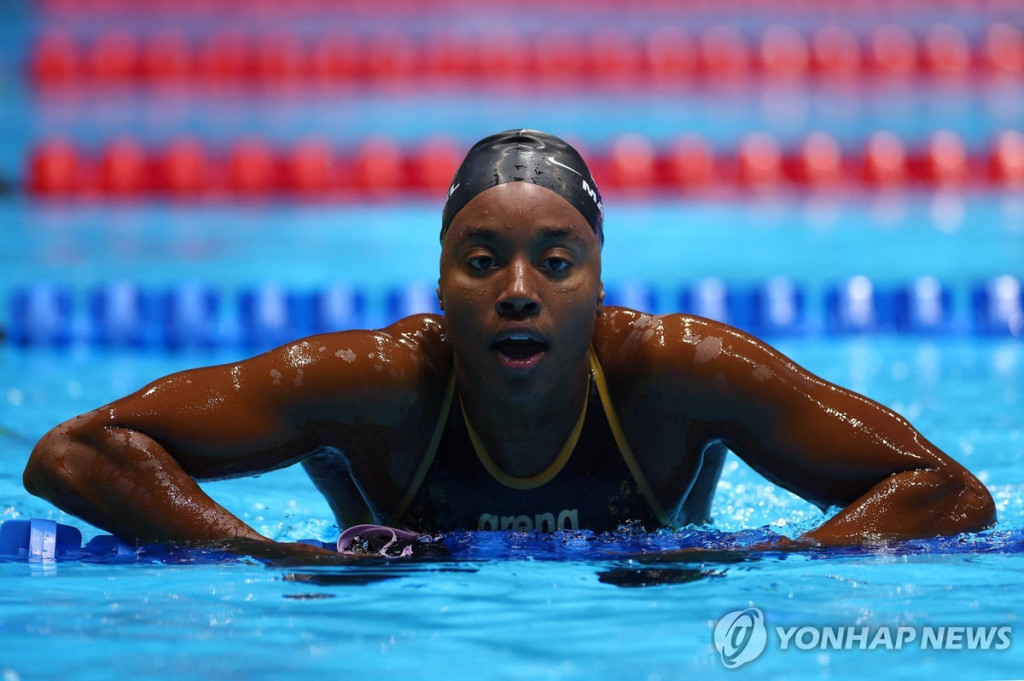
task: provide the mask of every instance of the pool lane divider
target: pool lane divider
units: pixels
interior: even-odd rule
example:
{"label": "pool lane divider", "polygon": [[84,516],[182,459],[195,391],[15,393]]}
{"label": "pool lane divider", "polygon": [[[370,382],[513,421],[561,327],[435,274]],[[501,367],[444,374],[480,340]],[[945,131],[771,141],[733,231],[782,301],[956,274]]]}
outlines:
{"label": "pool lane divider", "polygon": [[499,30],[402,32],[390,24],[385,31],[325,30],[316,34],[279,27],[268,33],[244,33],[233,24],[198,33],[167,27],[148,32],[117,26],[73,34],[65,25],[45,29],[31,48],[26,64],[30,81],[43,88],[108,88],[118,85],[213,87],[231,84],[292,85],[276,93],[282,97],[294,96],[293,86],[392,83],[471,83],[485,88],[500,83],[557,84],[593,88],[602,84],[637,86],[689,85],[752,78],[854,82],[864,78],[918,78],[956,80],[989,76],[1018,77],[1024,73],[1024,32],[1015,24],[980,15],[979,25],[968,31],[952,22],[911,21],[909,25],[876,18],[873,22],[809,22],[761,21],[759,26],[739,28],[731,23],[690,22],[685,28],[668,20],[653,28],[638,30],[606,23],[595,29],[571,31],[563,27],[526,31],[503,27]]}
{"label": "pool lane divider", "polygon": [[[564,560],[598,560],[655,562],[662,566],[675,561],[679,554],[661,552],[688,548],[703,551],[679,560],[691,565],[696,557],[703,562],[735,562],[757,558],[755,554],[746,557],[729,550],[778,540],[779,536],[768,527],[734,533],[716,531],[669,533],[619,533],[599,541],[549,541],[550,534],[536,533],[524,539],[521,532],[459,531],[446,536],[432,536],[375,525],[360,525],[346,528],[336,541],[326,542],[316,539],[300,539],[299,543],[354,556],[376,559],[368,565],[379,565],[379,558],[405,558],[411,555],[424,559],[521,560],[527,557]],[[83,544],[83,535],[77,528],[47,519],[16,519],[0,522],[0,563],[17,562],[45,568],[68,562],[127,564],[143,562],[171,564],[213,564],[237,562],[247,557],[243,550],[175,544],[131,544],[111,535],[98,535]],[[911,554],[1020,553],[1024,543],[1021,530],[996,528],[982,533],[908,540],[886,548],[887,554]],[[836,549],[835,558],[877,554],[878,546]],[[294,565],[295,555],[280,555]],[[274,557],[263,554],[263,558],[273,562]]]}
{"label": "pool lane divider", "polygon": [[[0,523],[0,561],[23,561],[31,563],[51,563],[57,561],[79,560],[97,562],[133,562],[143,558],[151,560],[199,562],[216,562],[237,560],[243,553],[244,547],[240,546],[236,549],[169,544],[131,544],[113,535],[97,535],[83,545],[81,532],[77,528],[48,519],[31,518],[8,520]],[[386,526],[370,524],[360,524],[344,528],[335,542],[323,542],[317,539],[301,539],[296,542],[350,556],[405,558],[420,553],[418,547],[444,540],[442,535],[432,535]]]}
{"label": "pool lane divider", "polygon": [[[419,281],[381,290],[367,290],[339,282],[314,290],[296,290],[271,281],[229,292],[196,281],[154,290],[124,281],[104,283],[83,291],[62,284],[43,281],[16,288],[8,294],[4,342],[19,347],[62,347],[79,346],[178,350],[228,348],[262,351],[309,335],[356,328],[376,328],[413,313],[440,313],[433,285]],[[625,306],[651,313],[684,312],[720,321],[766,338],[877,334],[1015,336],[1024,335],[1024,290],[1021,276],[1007,274],[969,285],[951,286],[929,276],[907,282],[880,284],[860,275],[819,287],[809,287],[782,276],[751,284],[734,284],[708,277],[679,286],[661,286],[642,281],[610,282],[606,287],[606,304]]]}
{"label": "pool lane divider", "polygon": [[[219,562],[238,559],[239,555],[226,550],[179,547],[158,544],[142,546],[132,545],[113,535],[97,535],[84,544],[81,531],[72,526],[47,519],[32,518],[8,520],[0,524],[0,561],[39,563],[50,563],[62,561],[109,562],[137,562],[140,558],[163,560],[179,559],[189,562]],[[299,542],[330,550],[336,548],[336,542],[325,543],[315,539],[304,539]]]}
{"label": "pool lane divider", "polygon": [[[128,136],[120,136],[99,147],[86,147],[64,137],[44,139],[26,157],[19,186],[32,197],[130,200],[142,197],[166,197],[178,200],[289,197],[299,200],[369,200],[407,195],[443,196],[465,150],[457,141],[439,135],[410,148],[387,136],[369,137],[347,148],[337,148],[324,139],[310,138],[282,146],[253,136],[220,143],[182,136],[155,148]],[[700,135],[684,133],[658,144],[640,133],[624,133],[613,138],[605,150],[589,150],[577,142],[604,191],[637,196],[716,195],[724,191],[760,194],[798,190],[822,192],[874,191],[925,188],[938,190],[993,189],[1024,192],[1024,132],[1008,129],[997,132],[984,148],[970,148],[954,130],[935,130],[917,147],[891,132],[880,129],[858,143],[844,144],[828,132],[812,131],[790,146],[765,131],[752,131],[740,138],[732,148],[718,148]]]}

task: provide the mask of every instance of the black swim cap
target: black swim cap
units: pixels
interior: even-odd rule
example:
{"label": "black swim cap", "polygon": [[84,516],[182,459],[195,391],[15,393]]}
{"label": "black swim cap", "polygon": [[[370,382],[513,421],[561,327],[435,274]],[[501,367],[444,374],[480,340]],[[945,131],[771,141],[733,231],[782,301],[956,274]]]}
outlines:
{"label": "black swim cap", "polygon": [[453,217],[474,197],[489,188],[509,182],[531,182],[555,192],[572,204],[585,218],[603,247],[603,210],[599,191],[584,160],[574,148],[560,138],[536,130],[516,129],[495,134],[476,143],[469,151],[453,179],[443,211],[440,237],[442,241]]}

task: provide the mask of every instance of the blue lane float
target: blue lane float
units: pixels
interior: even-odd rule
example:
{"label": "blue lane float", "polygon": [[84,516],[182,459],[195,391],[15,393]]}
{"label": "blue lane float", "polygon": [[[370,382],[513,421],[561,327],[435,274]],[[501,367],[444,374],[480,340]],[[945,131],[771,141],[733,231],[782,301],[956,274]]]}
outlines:
{"label": "blue lane float", "polygon": [[62,346],[71,342],[73,333],[73,295],[70,288],[46,282],[41,282],[16,290],[10,295],[9,306],[10,315],[7,336],[14,344],[26,346]]}
{"label": "blue lane float", "polygon": [[291,340],[308,334],[309,330],[308,320],[304,319],[303,298],[275,282],[266,282],[240,293],[238,301],[240,340],[244,346],[255,349],[278,346]]}
{"label": "blue lane float", "polygon": [[943,335],[955,332],[958,328],[954,313],[952,292],[949,287],[933,277],[919,277],[908,286],[896,292],[894,300],[897,329],[904,332],[928,335]]}
{"label": "blue lane float", "polygon": [[348,284],[336,283],[315,292],[310,298],[312,306],[313,333],[324,333],[362,327],[366,325],[366,295]]}
{"label": "blue lane float", "polygon": [[219,333],[218,324],[221,298],[213,288],[197,282],[185,282],[159,295],[160,329],[163,333],[163,344],[174,350],[211,348],[218,344]]}
{"label": "blue lane float", "polygon": [[[299,542],[345,553],[346,568],[357,568],[360,564],[372,567],[391,561],[390,569],[398,569],[410,556],[418,562],[444,561],[543,560],[628,560],[632,570],[634,562],[662,564],[734,563],[783,556],[789,553],[762,549],[752,552],[741,549],[777,540],[781,536],[768,527],[729,533],[705,528],[674,531],[595,533],[591,531],[561,531],[553,533],[505,531],[456,531],[432,537],[378,526],[357,526],[346,529],[334,543],[308,538]],[[38,565],[72,562],[113,564],[150,563],[181,564],[217,564],[249,560],[244,551],[230,551],[224,548],[158,544],[136,547],[110,535],[97,535],[84,544],[79,529],[47,519],[16,519],[0,523],[0,562],[20,562]],[[997,529],[980,533],[897,542],[884,547],[886,555],[993,553],[1019,554],[1024,548],[1024,531],[1017,529]],[[812,560],[876,554],[879,547],[848,547],[844,548],[807,548],[803,553]],[[381,544],[389,535],[399,542],[390,550],[391,543]],[[296,567],[294,556],[282,556],[290,567]],[[327,583],[359,583],[349,579]],[[275,558],[266,555],[263,560],[273,563]],[[361,559],[358,564],[350,561],[353,555]]]}
{"label": "blue lane float", "polygon": [[784,277],[774,277],[755,287],[749,292],[750,304],[749,330],[757,336],[787,336],[802,335],[808,331],[806,312],[805,293],[791,280]]}
{"label": "blue lane float", "polygon": [[50,562],[56,560],[78,559],[82,557],[82,535],[79,529],[50,520],[38,519],[4,521],[0,527],[0,557],[10,559],[31,562]]}
{"label": "blue lane float", "polygon": [[711,277],[697,281],[688,288],[681,291],[678,299],[680,311],[737,326],[743,326],[742,321],[736,317],[737,307],[736,292],[732,289],[721,279]]}
{"label": "blue lane float", "polygon": [[871,334],[895,330],[895,310],[893,296],[887,291],[881,290],[866,276],[855,276],[828,288],[826,295],[826,329],[833,334]]}
{"label": "blue lane float", "polygon": [[[113,535],[97,535],[84,544],[82,532],[73,526],[46,519],[33,518],[10,520],[0,523],[0,560],[33,563],[48,563],[70,561],[99,562],[135,562],[141,559],[166,561],[215,562],[238,560],[239,555],[225,550],[191,548],[157,544],[139,547],[130,544]],[[324,548],[334,548],[336,543],[326,543],[311,538],[301,542]]]}
{"label": "blue lane float", "polygon": [[436,286],[431,286],[423,282],[411,282],[405,286],[390,290],[386,295],[386,312],[388,319],[395,320],[415,314],[440,314],[441,312]]}
{"label": "blue lane float", "polygon": [[363,293],[345,284],[333,284],[314,292],[288,290],[278,283],[266,283],[243,291],[238,296],[238,319],[235,327],[229,322],[227,328],[231,330],[222,340],[229,340],[231,336],[237,337],[243,346],[253,349],[265,349],[275,347],[294,339],[317,334],[366,326],[366,301]]}
{"label": "blue lane float", "polygon": [[610,306],[620,306],[634,309],[649,313],[659,312],[659,300],[656,292],[648,283],[641,281],[632,280],[606,286],[604,304]]}
{"label": "blue lane float", "polygon": [[152,328],[155,315],[155,300],[153,295],[132,282],[113,282],[96,288],[91,291],[88,298],[88,305],[93,341],[96,345],[122,347],[140,347],[150,344],[148,336]]}
{"label": "blue lane float", "polygon": [[1019,278],[1007,275],[994,278],[975,288],[972,294],[973,311],[976,329],[981,333],[989,335],[1007,335],[1020,336],[1024,331],[1024,288]]}
{"label": "blue lane float", "polygon": [[[339,281],[315,290],[295,290],[270,281],[226,292],[199,282],[187,282],[162,290],[150,290],[130,282],[109,282],[80,293],[66,285],[40,281],[11,291],[8,300],[8,316],[4,332],[7,342],[24,347],[66,347],[70,345],[123,348],[201,349],[223,347],[262,351],[300,337],[353,328],[379,327],[413,313],[440,313],[434,284],[417,281],[379,291],[365,290]],[[822,292],[783,277],[739,285],[712,278],[697,280],[674,290],[642,281],[610,282],[606,287],[606,305],[621,305],[653,313],[681,311],[724,322],[764,337],[896,333],[939,336],[970,333],[988,336],[1019,336],[1024,334],[1024,289],[1018,276],[1004,275],[970,285],[953,286],[928,276],[900,284],[880,284],[863,275],[825,285]]]}

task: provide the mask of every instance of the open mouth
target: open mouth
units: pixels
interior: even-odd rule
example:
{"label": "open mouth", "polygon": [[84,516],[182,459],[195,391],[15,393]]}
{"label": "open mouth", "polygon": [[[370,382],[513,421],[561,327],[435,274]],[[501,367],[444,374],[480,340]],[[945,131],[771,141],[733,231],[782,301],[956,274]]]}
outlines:
{"label": "open mouth", "polygon": [[493,349],[502,354],[515,359],[522,359],[530,357],[545,351],[547,348],[547,344],[536,340],[525,338],[521,339],[517,338],[509,338],[492,344]]}
{"label": "open mouth", "polygon": [[524,336],[512,336],[492,343],[492,349],[509,360],[516,362],[522,362],[537,358],[548,349],[547,343]]}

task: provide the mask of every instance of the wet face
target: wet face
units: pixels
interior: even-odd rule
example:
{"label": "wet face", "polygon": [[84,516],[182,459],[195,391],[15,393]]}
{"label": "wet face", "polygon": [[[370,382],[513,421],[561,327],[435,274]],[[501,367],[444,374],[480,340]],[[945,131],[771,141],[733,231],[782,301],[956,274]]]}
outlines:
{"label": "wet face", "polygon": [[438,291],[460,376],[483,388],[512,398],[533,399],[562,384],[585,365],[602,299],[600,246],[588,222],[570,203],[552,191],[530,183],[514,182],[495,186],[474,197],[453,219],[443,241]]}

